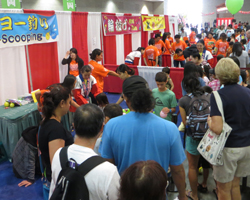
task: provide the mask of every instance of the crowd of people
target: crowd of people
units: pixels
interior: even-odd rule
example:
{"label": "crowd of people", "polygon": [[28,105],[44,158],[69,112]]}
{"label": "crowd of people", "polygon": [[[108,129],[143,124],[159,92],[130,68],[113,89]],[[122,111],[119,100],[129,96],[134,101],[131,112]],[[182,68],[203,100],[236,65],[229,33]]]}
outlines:
{"label": "crowd of people", "polygon": [[[249,55],[250,41],[244,51],[242,40],[250,39],[250,31],[245,35],[244,28],[236,31],[240,36],[233,36],[234,32],[231,24],[226,31],[222,26],[215,32],[218,36],[218,42],[214,36],[215,30],[211,29],[202,30],[198,42],[194,27],[189,37],[182,28],[181,34],[175,35],[173,40],[170,33],[164,33],[162,39],[159,33],[149,40],[149,46],[145,48],[141,47],[127,56],[124,62],[114,71],[109,70],[99,63],[102,59],[103,52],[99,49],[95,49],[90,55],[91,61],[85,66],[83,60],[79,57],[75,48],[69,49],[61,63],[68,65],[68,73],[63,83],[51,85],[47,88],[36,93],[38,108],[43,118],[38,132],[38,143],[42,164],[46,172],[47,186],[49,190],[49,198],[55,199],[56,191],[68,191],[64,184],[70,184],[64,174],[66,168],[72,168],[80,171],[81,166],[92,157],[99,155],[104,159],[91,168],[84,177],[88,190],[89,199],[131,200],[136,199],[167,199],[166,190],[168,183],[168,173],[170,172],[179,193],[178,200],[199,199],[198,192],[207,192],[207,183],[209,168],[213,168],[213,174],[216,185],[214,192],[219,200],[240,199],[239,179],[250,174],[248,168],[250,160],[250,115],[249,104],[250,100],[249,73],[245,69],[249,63]],[[223,151],[223,166],[212,166],[201,156],[197,149],[199,143],[208,128],[219,135],[223,128],[223,120],[222,115],[216,103],[213,91],[218,91],[222,101],[225,121],[233,128]],[[184,77],[181,83],[174,83],[171,78],[171,68],[165,67],[155,75],[156,88],[150,90],[147,82],[144,78],[134,75],[134,70],[129,65],[138,64],[141,55],[148,66],[162,66],[162,54],[173,54],[174,66],[184,67]],[[119,77],[123,80],[122,93],[116,104],[110,104],[106,95],[103,91],[104,83],[103,78],[108,75]],[[196,99],[206,102],[209,113],[196,128],[190,128],[193,111],[192,103]],[[71,122],[76,134],[75,137],[63,127],[60,119],[71,110]],[[182,122],[179,128],[172,121],[172,114],[176,112],[177,105],[181,116]],[[191,190],[186,190],[186,177],[183,163],[187,158],[189,167],[188,174]],[[181,84],[183,97],[177,101],[174,91],[174,84]],[[131,111],[124,115],[120,104],[124,100]],[[198,168],[203,166],[203,182],[198,184]],[[67,166],[62,163],[62,151],[66,151],[67,159]],[[180,135],[179,130],[185,132],[185,150]],[[212,55],[217,55],[218,64],[212,69],[214,59]],[[32,183],[27,181],[19,184],[27,186]],[[17,167],[14,174],[20,174]]]}

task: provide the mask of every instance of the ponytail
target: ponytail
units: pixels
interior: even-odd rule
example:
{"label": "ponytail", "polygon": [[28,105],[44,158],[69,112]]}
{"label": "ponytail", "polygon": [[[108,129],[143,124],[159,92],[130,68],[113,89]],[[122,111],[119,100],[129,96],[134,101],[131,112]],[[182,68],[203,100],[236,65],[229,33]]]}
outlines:
{"label": "ponytail", "polygon": [[99,49],[94,49],[90,55],[90,58],[93,60],[97,59],[96,58],[96,56],[99,56],[103,51]]}

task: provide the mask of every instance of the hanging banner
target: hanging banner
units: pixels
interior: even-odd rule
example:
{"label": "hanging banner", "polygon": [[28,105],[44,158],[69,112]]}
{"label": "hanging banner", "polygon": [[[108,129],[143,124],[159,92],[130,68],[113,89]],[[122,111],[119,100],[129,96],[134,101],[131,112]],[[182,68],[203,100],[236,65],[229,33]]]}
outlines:
{"label": "hanging banner", "polygon": [[152,31],[156,30],[165,29],[165,18],[164,16],[160,17],[150,16],[142,16],[143,30],[146,31]]}
{"label": "hanging banner", "polygon": [[18,14],[0,13],[0,48],[12,46],[16,46],[33,44],[38,43],[45,43],[58,41],[58,27],[56,15],[54,15],[49,17],[41,15],[33,14]]}
{"label": "hanging banner", "polygon": [[106,15],[102,15],[102,20],[103,24],[104,34],[106,36],[121,34],[128,34],[137,32],[141,31],[141,17],[139,16],[122,16]]}
{"label": "hanging banner", "polygon": [[7,9],[21,9],[21,7],[20,0],[1,0],[2,6],[2,8]]}
{"label": "hanging banner", "polygon": [[76,7],[75,0],[63,0],[63,10],[66,11],[76,11]]}

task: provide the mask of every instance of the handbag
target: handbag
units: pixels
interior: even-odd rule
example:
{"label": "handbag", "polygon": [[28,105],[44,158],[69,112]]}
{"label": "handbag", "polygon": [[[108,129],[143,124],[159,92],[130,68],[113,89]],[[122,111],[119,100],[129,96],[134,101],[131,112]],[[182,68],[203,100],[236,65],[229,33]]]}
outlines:
{"label": "handbag", "polygon": [[223,150],[228,137],[232,130],[232,129],[225,121],[223,107],[221,99],[217,91],[214,91],[213,94],[214,94],[217,105],[222,117],[223,121],[223,127],[222,131],[220,135],[215,134],[214,132],[209,129],[208,129],[206,133],[200,142],[197,148],[197,149],[200,153],[207,161],[213,165],[217,166],[219,165],[223,165]]}

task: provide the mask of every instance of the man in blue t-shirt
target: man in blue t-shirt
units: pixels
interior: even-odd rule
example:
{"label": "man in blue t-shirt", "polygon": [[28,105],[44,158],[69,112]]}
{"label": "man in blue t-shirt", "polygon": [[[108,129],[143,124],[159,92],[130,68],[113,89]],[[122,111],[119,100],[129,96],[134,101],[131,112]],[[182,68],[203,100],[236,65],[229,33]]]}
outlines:
{"label": "man in blue t-shirt", "polygon": [[183,148],[179,132],[175,124],[159,117],[155,115],[151,112],[155,104],[152,93],[147,87],[147,83],[141,76],[131,76],[123,82],[123,93],[127,104],[131,111],[131,113],[111,119],[105,126],[100,147],[99,150],[102,156],[116,165],[120,174],[133,163],[143,160],[153,160],[159,163],[165,170],[167,172],[170,165],[172,175],[179,192],[179,200],[187,199],[185,192],[185,172],[182,164],[186,157]]}

